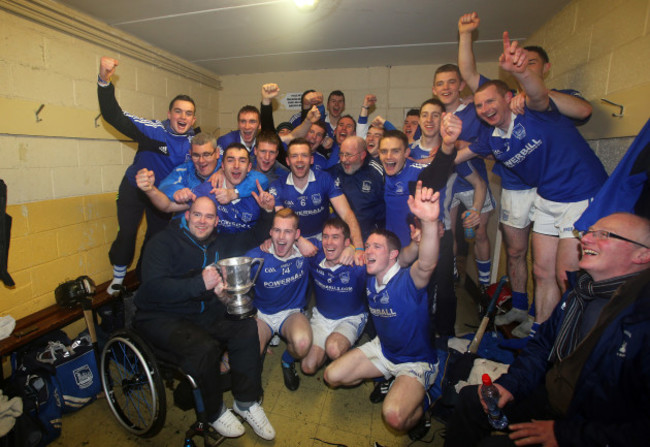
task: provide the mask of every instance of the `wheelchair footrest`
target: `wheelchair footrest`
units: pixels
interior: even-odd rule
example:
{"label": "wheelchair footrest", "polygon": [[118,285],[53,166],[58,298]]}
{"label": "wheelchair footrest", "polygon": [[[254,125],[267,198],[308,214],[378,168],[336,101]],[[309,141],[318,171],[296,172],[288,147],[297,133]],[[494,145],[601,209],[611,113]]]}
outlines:
{"label": "wheelchair footrest", "polygon": [[217,432],[213,427],[208,424],[198,421],[197,420],[187,431],[185,437],[185,445],[192,445],[191,441],[195,436],[199,436],[203,438],[205,446],[217,446],[221,444],[226,438]]}

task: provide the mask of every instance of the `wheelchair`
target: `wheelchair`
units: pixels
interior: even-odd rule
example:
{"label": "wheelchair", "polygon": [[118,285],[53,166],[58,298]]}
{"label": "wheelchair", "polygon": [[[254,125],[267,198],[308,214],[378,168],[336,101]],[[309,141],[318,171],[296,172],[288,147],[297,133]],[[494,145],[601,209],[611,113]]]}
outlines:
{"label": "wheelchair", "polygon": [[[201,393],[194,378],[183,371],[179,366],[163,360],[164,356],[149,345],[132,329],[122,329],[112,333],[101,353],[100,373],[104,392],[111,411],[124,428],[135,435],[144,438],[149,438],[158,434],[165,424],[167,408],[165,385],[173,389],[173,378],[179,378],[188,382],[192,390],[197,420],[185,433],[184,447],[195,447],[193,437],[202,436],[205,446],[215,446],[220,444],[226,439],[213,429],[207,421]],[[180,406],[183,410],[190,407]]]}

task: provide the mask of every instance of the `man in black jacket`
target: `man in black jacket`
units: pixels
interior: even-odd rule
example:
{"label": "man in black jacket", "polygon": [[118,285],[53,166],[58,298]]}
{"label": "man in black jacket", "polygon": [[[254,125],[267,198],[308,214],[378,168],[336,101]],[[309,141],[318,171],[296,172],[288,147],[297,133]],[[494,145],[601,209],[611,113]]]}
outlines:
{"label": "man in black jacket", "polygon": [[224,285],[221,276],[212,264],[218,261],[222,253],[249,249],[259,244],[268,233],[273,214],[273,197],[261,190],[253,195],[264,210],[256,227],[245,232],[220,236],[215,231],[218,221],[215,203],[207,197],[199,197],[182,218],[179,225],[172,224],[153,238],[145,248],[142,266],[142,283],[137,293],[135,327],[146,340],[197,379],[204,401],[208,419],[215,430],[226,437],[237,437],[244,434],[244,427],[223,403],[219,372],[223,351],[228,349],[234,401],[233,410],[247,421],[262,439],[272,440],[276,434],[258,401],[262,392],[261,379],[261,362],[256,322],[252,319],[233,321],[225,318]]}

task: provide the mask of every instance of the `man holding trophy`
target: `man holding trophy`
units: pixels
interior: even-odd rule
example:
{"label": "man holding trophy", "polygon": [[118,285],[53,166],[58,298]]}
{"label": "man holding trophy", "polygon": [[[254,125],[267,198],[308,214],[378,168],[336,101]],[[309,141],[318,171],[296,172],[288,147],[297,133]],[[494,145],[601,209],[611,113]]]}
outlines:
{"label": "man holding trophy", "polygon": [[253,195],[263,210],[255,228],[242,232],[221,237],[215,230],[218,220],[215,203],[209,197],[198,197],[177,224],[172,224],[153,238],[145,248],[142,266],[142,282],[135,299],[137,310],[135,324],[137,331],[150,343],[167,354],[170,359],[196,378],[202,393],[208,419],[215,430],[226,437],[238,437],[245,433],[244,427],[231,411],[223,405],[220,380],[220,361],[224,350],[228,349],[234,401],[233,410],[249,423],[257,435],[266,440],[274,440],[275,432],[258,401],[262,393],[260,349],[255,319],[228,319],[224,302],[227,298],[224,281],[214,265],[221,258],[220,253],[227,252],[236,246],[239,251],[249,249],[259,244],[268,233],[273,214],[274,198],[259,187],[258,194]]}

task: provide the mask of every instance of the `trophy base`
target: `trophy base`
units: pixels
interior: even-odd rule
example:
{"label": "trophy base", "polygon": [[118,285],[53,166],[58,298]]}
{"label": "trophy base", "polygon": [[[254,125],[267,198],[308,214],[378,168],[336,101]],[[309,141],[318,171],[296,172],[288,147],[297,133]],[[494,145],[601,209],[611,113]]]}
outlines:
{"label": "trophy base", "polygon": [[226,314],[226,318],[230,320],[241,320],[249,318],[254,316],[257,314],[257,310],[254,306],[252,309],[228,309]]}

